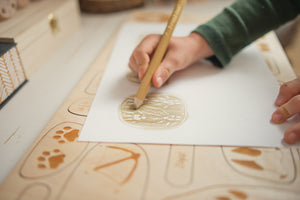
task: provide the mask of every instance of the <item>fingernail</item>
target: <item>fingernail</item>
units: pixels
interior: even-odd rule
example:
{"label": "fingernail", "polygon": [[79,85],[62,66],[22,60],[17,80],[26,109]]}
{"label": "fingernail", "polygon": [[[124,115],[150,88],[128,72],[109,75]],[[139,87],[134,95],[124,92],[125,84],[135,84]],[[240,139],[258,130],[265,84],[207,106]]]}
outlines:
{"label": "fingernail", "polygon": [[288,139],[290,143],[294,143],[297,142],[298,138],[297,134],[293,132],[288,135]]}
{"label": "fingernail", "polygon": [[278,96],[277,100],[276,101],[277,104],[281,104],[284,103],[284,97],[282,96]]}
{"label": "fingernail", "polygon": [[161,86],[163,83],[163,79],[160,77],[157,78],[158,87],[162,87]]}
{"label": "fingernail", "polygon": [[142,80],[142,72],[143,71],[139,70],[138,75],[139,79]]}
{"label": "fingernail", "polygon": [[273,114],[272,119],[272,121],[276,122],[280,122],[283,121],[283,115],[278,111],[277,111]]}

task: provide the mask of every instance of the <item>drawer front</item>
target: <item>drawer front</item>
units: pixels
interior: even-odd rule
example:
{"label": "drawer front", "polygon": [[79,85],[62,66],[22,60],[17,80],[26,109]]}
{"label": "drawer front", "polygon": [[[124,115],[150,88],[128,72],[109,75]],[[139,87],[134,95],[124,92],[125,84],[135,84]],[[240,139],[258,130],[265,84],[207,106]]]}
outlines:
{"label": "drawer front", "polygon": [[18,48],[20,49],[20,55],[23,62],[24,67],[27,77],[31,77],[38,69],[55,51],[59,47],[79,28],[80,24],[80,14],[77,1],[75,0],[64,0],[64,3],[62,4],[56,9],[46,15],[36,24],[17,36],[16,36],[15,40],[18,44]]}

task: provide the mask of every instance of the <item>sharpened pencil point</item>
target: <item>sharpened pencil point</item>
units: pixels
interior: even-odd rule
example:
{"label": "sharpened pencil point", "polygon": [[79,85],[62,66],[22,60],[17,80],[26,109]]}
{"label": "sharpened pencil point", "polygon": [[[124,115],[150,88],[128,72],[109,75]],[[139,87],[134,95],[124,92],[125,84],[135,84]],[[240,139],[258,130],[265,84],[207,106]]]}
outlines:
{"label": "sharpened pencil point", "polygon": [[136,109],[138,109],[143,103],[144,102],[136,97],[134,97],[134,104]]}

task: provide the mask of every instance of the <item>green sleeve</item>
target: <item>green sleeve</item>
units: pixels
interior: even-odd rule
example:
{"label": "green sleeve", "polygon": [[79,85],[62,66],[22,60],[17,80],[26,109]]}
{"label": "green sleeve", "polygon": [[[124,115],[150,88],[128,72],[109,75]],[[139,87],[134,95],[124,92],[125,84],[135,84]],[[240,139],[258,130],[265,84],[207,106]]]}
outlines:
{"label": "green sleeve", "polygon": [[214,51],[215,55],[212,59],[218,63],[222,67],[229,63],[232,57],[244,47],[269,31],[274,29],[297,16],[300,11],[300,0],[238,0],[230,6],[225,8],[221,13],[206,23],[197,27],[194,31],[202,35]]}

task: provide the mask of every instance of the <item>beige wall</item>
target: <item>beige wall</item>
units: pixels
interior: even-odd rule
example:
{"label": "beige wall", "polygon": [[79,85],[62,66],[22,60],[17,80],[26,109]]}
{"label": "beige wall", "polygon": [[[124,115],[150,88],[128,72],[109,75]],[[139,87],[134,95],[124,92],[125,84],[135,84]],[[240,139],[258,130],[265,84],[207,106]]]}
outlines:
{"label": "beige wall", "polygon": [[283,46],[290,61],[298,77],[300,77],[300,17],[299,15],[296,19],[290,22],[279,28],[276,32],[282,45]]}

